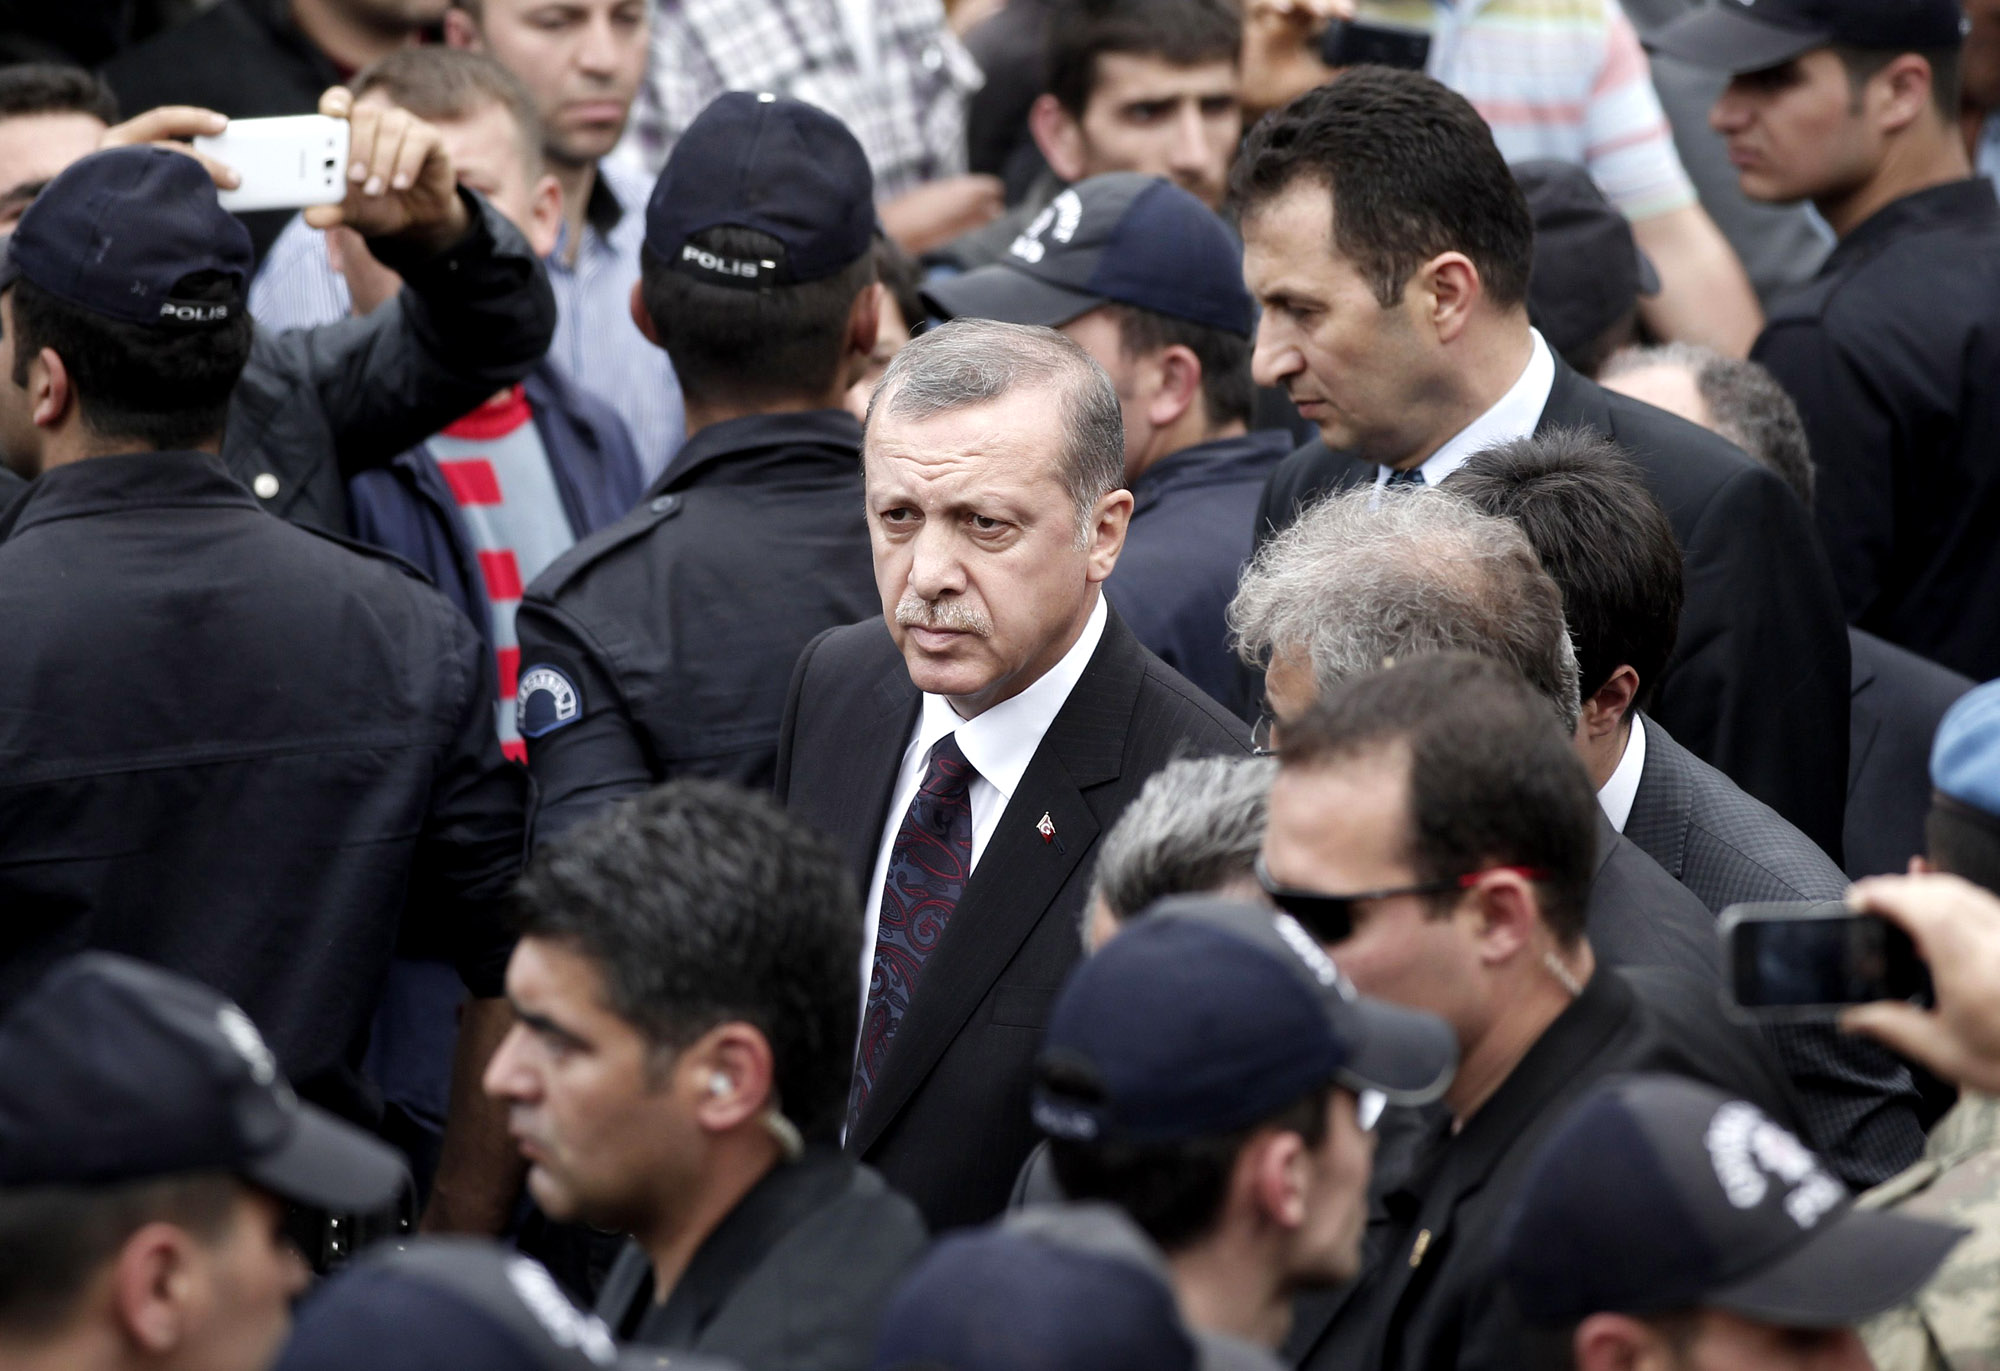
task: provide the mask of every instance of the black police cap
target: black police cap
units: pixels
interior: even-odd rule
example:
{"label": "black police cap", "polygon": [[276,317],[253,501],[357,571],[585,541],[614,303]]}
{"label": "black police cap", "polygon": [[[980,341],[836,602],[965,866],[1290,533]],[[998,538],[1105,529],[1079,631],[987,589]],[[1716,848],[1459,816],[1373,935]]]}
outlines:
{"label": "black police cap", "polygon": [[1955,48],[1962,43],[1966,24],[1958,0],[1716,0],[1706,7],[1686,14],[1647,36],[1645,43],[1656,51],[1704,67],[1734,73],[1753,72],[1779,66],[1815,49],[1837,44],[1865,50],[1894,51]]}

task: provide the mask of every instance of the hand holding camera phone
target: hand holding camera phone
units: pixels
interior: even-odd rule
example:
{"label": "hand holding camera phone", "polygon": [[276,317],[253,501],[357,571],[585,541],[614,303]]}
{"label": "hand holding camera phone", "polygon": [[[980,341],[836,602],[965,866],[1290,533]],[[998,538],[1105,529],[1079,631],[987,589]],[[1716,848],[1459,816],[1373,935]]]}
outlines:
{"label": "hand holding camera phone", "polygon": [[1718,925],[1724,951],[1725,982],[1734,1005],[1751,1018],[1786,1019],[1831,1017],[1845,1006],[1882,1001],[1929,1001],[1931,977],[1906,931],[1874,915],[1856,913],[1840,902],[1741,904],[1724,909]]}
{"label": "hand holding camera phone", "polygon": [[206,157],[234,169],[240,180],[235,188],[218,190],[221,207],[232,212],[299,208],[340,203],[347,195],[350,132],[348,121],[315,114],[269,118],[232,120],[221,134],[193,138],[193,147]]}

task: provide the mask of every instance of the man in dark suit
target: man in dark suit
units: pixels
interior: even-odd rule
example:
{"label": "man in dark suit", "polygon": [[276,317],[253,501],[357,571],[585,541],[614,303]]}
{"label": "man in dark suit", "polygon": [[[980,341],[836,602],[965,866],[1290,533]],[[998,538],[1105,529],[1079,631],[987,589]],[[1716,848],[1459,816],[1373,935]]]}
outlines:
{"label": "man in dark suit", "polygon": [[1789,818],[1830,853],[1839,853],[1846,771],[1848,654],[1839,599],[1806,512],[1778,481],[1715,437],[1649,407],[1606,392],[1565,366],[1530,326],[1525,304],[1533,228],[1520,192],[1481,120],[1463,99],[1417,73],[1366,69],[1309,93],[1252,130],[1236,168],[1248,285],[1263,307],[1254,366],[1259,384],[1284,386],[1322,438],[1290,456],[1273,475],[1260,515],[1260,539],[1293,520],[1303,505],[1329,489],[1439,482],[1479,448],[1559,427],[1589,427],[1631,451],[1686,551],[1688,611],[1675,656],[1660,680],[1658,715],[1687,745]]}
{"label": "man in dark suit", "polygon": [[[1741,901],[1838,901],[1846,888],[1846,875],[1802,833],[1682,746],[1641,708],[1674,643],[1681,612],[1680,554],[1667,518],[1647,491],[1639,472],[1607,441],[1580,430],[1523,439],[1478,453],[1447,480],[1443,490],[1519,525],[1558,587],[1580,664],[1583,704],[1574,738],[1608,820],[1699,898],[1712,914]],[[1879,1048],[1820,1024],[1767,1025],[1767,1035],[1801,1096],[1809,1136],[1848,1182],[1862,1188],[1892,1176],[1919,1156],[1925,1143],[1909,1068]]]}
{"label": "man in dark suit", "polygon": [[[1269,665],[1265,691],[1279,742],[1286,741],[1290,724],[1347,681],[1383,664],[1446,651],[1468,652],[1508,663],[1546,697],[1565,736],[1575,732],[1580,707],[1577,657],[1564,621],[1562,598],[1519,527],[1432,491],[1390,491],[1377,500],[1364,491],[1337,495],[1320,504],[1266,546],[1246,572],[1228,618],[1245,659]],[[1592,817],[1595,847],[1588,897],[1592,945],[1607,965],[1671,967],[1701,983],[1704,1003],[1711,1003],[1717,968],[1712,918],[1699,902],[1598,813]]]}
{"label": "man in dark suit", "polygon": [[1049,1004],[1081,950],[1078,927],[1097,841],[1152,773],[1179,755],[1247,752],[1243,725],[1140,646],[1099,593],[1117,561],[1133,499],[1123,485],[1123,436],[1116,393],[1082,349],[1048,329],[961,319],[922,336],[899,353],[875,394],[864,439],[865,505],[884,617],[823,634],[806,649],[794,676],[777,760],[776,793],[791,811],[832,838],[859,879],[867,911],[866,1001],[847,1115],[847,1145],[918,1202],[934,1229],[979,1222],[999,1212],[1034,1138],[1027,1109],[1032,1062]]}

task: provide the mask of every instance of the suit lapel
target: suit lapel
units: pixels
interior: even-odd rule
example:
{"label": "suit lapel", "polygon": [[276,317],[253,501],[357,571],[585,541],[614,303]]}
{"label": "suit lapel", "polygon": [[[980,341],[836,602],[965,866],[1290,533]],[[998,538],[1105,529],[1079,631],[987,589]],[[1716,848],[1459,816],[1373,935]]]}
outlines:
{"label": "suit lapel", "polygon": [[1686,849],[1691,820],[1692,784],[1678,747],[1658,724],[1643,715],[1647,753],[1625,831],[1627,837],[1660,864],[1675,879],[1680,881],[1686,862]]}
{"label": "suit lapel", "polygon": [[[989,992],[998,976],[1042,919],[1095,842],[1103,825],[1084,792],[1118,777],[1125,739],[1144,669],[1143,651],[1113,611],[1095,655],[1047,732],[1002,815],[935,952],[930,956],[866,1105],[850,1133],[850,1146],[863,1155],[901,1110]],[[1046,813],[1056,834],[1050,841],[1036,827]]]}
{"label": "suit lapel", "polygon": [[1555,360],[1556,373],[1549,397],[1536,427],[1537,435],[1545,434],[1554,429],[1583,427],[1608,436],[1612,430],[1609,407],[1600,389],[1557,356]]}
{"label": "suit lapel", "polygon": [[843,809],[837,820],[836,844],[856,877],[864,905],[867,900],[902,758],[914,730],[921,697],[910,681],[901,655],[897,653],[863,700],[852,725],[851,741],[842,747],[855,771],[851,792],[857,802]]}

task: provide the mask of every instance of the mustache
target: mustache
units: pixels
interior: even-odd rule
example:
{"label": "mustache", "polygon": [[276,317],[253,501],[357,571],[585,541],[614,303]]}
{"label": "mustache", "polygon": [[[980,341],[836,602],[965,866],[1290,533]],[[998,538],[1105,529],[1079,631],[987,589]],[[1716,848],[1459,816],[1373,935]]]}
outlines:
{"label": "mustache", "polygon": [[906,590],[897,604],[894,613],[895,622],[900,626],[957,631],[988,638],[993,632],[992,620],[978,607],[953,599],[927,601],[913,591]]}

